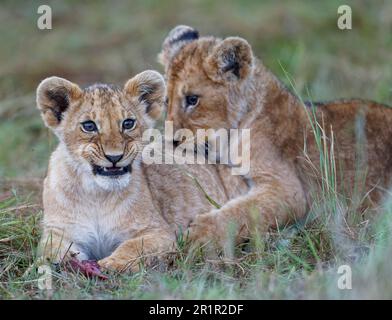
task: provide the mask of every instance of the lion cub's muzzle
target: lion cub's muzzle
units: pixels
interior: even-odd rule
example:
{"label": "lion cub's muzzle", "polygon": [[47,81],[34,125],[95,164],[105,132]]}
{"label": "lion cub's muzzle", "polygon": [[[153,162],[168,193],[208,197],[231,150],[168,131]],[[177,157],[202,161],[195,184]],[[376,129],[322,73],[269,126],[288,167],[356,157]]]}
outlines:
{"label": "lion cub's muzzle", "polygon": [[125,166],[121,166],[117,165],[123,157],[123,155],[105,155],[105,158],[110,161],[112,165],[110,166],[101,166],[94,164],[93,165],[93,173],[97,175],[112,177],[115,177],[123,175],[131,172],[132,170],[131,163]]}
{"label": "lion cub's muzzle", "polygon": [[123,175],[129,173],[131,173],[132,169],[131,164],[130,165],[122,167],[113,166],[111,167],[105,167],[94,165],[93,166],[93,173],[97,175],[112,177],[115,177]]}

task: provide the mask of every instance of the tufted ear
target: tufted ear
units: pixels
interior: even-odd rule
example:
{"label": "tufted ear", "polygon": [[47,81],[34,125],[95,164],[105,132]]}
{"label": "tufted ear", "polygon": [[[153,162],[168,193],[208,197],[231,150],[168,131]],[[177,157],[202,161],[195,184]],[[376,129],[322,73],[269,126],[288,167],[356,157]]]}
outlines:
{"label": "tufted ear", "polygon": [[199,38],[199,32],[191,27],[183,25],[179,25],[172,29],[164,41],[162,45],[162,51],[158,56],[158,60],[163,66],[167,67],[170,62],[177,53],[187,44]]}
{"label": "tufted ear", "polygon": [[247,41],[238,37],[230,37],[218,43],[206,60],[206,69],[210,76],[217,81],[228,80],[243,80],[250,74],[253,64],[253,55],[251,47]]}
{"label": "tufted ear", "polygon": [[82,90],[75,84],[65,79],[57,77],[49,77],[42,81],[37,88],[37,106],[45,123],[49,128],[54,129],[59,125],[63,118],[64,113],[66,112],[72,102],[78,99],[82,96]]}
{"label": "tufted ear", "polygon": [[124,87],[124,92],[131,97],[137,97],[139,101],[145,105],[145,112],[151,119],[156,120],[160,117],[164,108],[165,86],[164,78],[161,74],[156,71],[148,70],[140,73],[131,79],[127,81]]}

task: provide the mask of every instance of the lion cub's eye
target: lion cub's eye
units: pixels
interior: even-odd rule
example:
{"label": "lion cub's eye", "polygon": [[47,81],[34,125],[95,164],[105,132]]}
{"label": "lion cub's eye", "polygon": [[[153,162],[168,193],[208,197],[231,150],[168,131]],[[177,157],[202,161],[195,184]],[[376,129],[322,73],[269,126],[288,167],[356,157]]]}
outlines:
{"label": "lion cub's eye", "polygon": [[195,106],[196,106],[199,100],[199,97],[196,95],[190,95],[185,97],[185,101],[186,107]]}
{"label": "lion cub's eye", "polygon": [[136,120],[134,119],[128,118],[130,119],[125,119],[122,124],[122,128],[125,130],[130,130],[134,128],[136,124]]}
{"label": "lion cub's eye", "polygon": [[83,131],[88,132],[94,132],[98,131],[96,124],[93,121],[89,120],[90,121],[85,121],[81,123],[82,129]]}

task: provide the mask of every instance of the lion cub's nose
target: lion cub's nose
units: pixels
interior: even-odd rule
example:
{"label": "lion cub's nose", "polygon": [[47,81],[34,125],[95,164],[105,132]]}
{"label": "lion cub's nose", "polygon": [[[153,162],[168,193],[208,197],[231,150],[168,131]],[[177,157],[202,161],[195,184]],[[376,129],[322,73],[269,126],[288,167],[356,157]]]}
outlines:
{"label": "lion cub's nose", "polygon": [[105,155],[105,156],[109,161],[113,163],[113,165],[114,165],[122,159],[123,155],[123,154],[119,155]]}

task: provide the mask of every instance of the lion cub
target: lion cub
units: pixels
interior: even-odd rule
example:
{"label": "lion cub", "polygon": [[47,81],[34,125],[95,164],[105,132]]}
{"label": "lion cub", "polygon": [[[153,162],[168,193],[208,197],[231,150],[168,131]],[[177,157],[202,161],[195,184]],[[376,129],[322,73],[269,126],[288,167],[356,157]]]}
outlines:
{"label": "lion cub", "polygon": [[58,137],[60,143],[51,156],[47,176],[44,182],[43,200],[44,206],[43,233],[40,248],[42,256],[54,263],[73,256],[80,260],[95,259],[102,267],[119,271],[130,269],[134,271],[138,270],[140,259],[145,258],[147,262],[151,256],[159,256],[174,249],[178,228],[185,229],[195,215],[212,209],[212,206],[190,178],[183,171],[187,171],[195,176],[208,194],[219,203],[227,202],[227,197],[213,166],[206,166],[142,165],[141,156],[145,144],[142,140],[143,131],[152,126],[161,113],[165,91],[163,76],[154,71],[145,71],[126,82],[123,88],[99,84],[91,86],[83,90],[73,83],[58,77],[47,78],[37,87],[37,104],[45,123]]}
{"label": "lion cub", "polygon": [[[163,44],[160,60],[165,67],[167,83],[168,120],[173,121],[175,128],[186,128],[195,132],[199,129],[250,129],[250,141],[243,141],[243,146],[250,145],[250,171],[242,177],[250,186],[249,192],[231,200],[219,209],[197,216],[190,228],[190,236],[193,241],[204,243],[213,240],[219,245],[225,242],[226,231],[232,223],[237,225],[237,241],[249,237],[250,232],[262,232],[271,227],[281,226],[304,216],[312,205],[314,190],[337,194],[342,193],[350,203],[354,189],[366,201],[359,204],[365,207],[372,207],[380,202],[391,182],[392,174],[392,111],[390,107],[373,102],[356,99],[325,103],[305,104],[285,87],[254,55],[251,47],[246,40],[236,37],[221,39],[213,37],[199,37],[197,30],[187,26],[178,26],[169,33]],[[321,161],[320,150],[331,166],[336,165],[335,172]]]}

